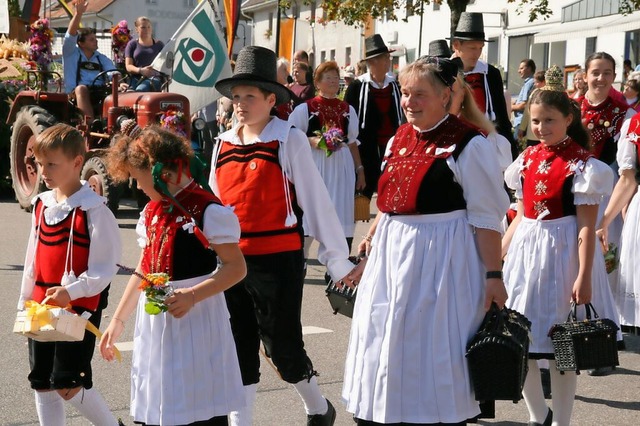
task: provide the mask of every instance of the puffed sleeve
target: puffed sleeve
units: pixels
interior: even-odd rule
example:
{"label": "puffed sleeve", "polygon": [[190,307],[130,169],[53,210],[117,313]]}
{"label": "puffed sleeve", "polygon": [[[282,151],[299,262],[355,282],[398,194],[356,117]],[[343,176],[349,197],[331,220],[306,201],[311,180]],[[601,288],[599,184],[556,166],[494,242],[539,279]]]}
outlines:
{"label": "puffed sleeve", "polygon": [[605,196],[609,196],[612,193],[614,182],[613,170],[606,164],[594,158],[589,158],[584,166],[578,163],[575,173],[572,190],[574,194],[574,203],[577,205],[591,205],[600,204]]}
{"label": "puffed sleeve", "polygon": [[502,172],[504,172],[507,168],[513,161],[512,156],[511,150],[511,146],[508,140],[503,136],[496,132],[492,132],[487,136],[487,140],[488,140],[494,145],[497,152],[497,157],[498,163]]}
{"label": "puffed sleeve", "polygon": [[309,126],[309,117],[307,104],[303,102],[294,108],[288,119],[289,123],[306,134]]}
{"label": "puffed sleeve", "polygon": [[635,170],[637,166],[637,150],[636,146],[632,141],[640,136],[633,132],[631,133],[628,132],[628,123],[625,123],[621,131],[621,137],[618,142],[617,161],[619,168],[619,175],[625,170]]}
{"label": "puffed sleeve", "polygon": [[495,147],[482,136],[476,136],[470,140],[456,161],[451,157],[447,158],[447,163],[452,170],[457,181],[463,187],[463,193],[467,206],[467,217],[470,224],[475,227],[502,232],[501,220],[509,208],[509,199],[503,185],[503,177],[495,153]]}
{"label": "puffed sleeve", "polygon": [[213,244],[239,243],[240,235],[240,225],[237,217],[233,212],[231,208],[219,205],[214,203],[209,205],[205,210],[203,218],[203,231],[208,240]]}
{"label": "puffed sleeve", "polygon": [[349,106],[349,124],[347,133],[347,139],[349,144],[354,143],[360,144],[357,138],[359,133],[359,119],[355,110],[352,106]]}
{"label": "puffed sleeve", "polygon": [[117,221],[111,211],[103,204],[87,210],[88,227],[90,236],[90,243],[87,270],[79,275],[76,281],[64,286],[72,300],[84,297],[90,297],[98,294],[104,290],[115,276],[118,270],[117,264],[120,262],[122,249],[120,234]]}
{"label": "puffed sleeve", "polygon": [[516,192],[515,195],[518,200],[522,200],[522,179],[520,179],[520,173],[522,170],[524,160],[523,158],[523,154],[520,154],[513,163],[510,164],[504,172],[504,181],[510,189],[512,189]]}

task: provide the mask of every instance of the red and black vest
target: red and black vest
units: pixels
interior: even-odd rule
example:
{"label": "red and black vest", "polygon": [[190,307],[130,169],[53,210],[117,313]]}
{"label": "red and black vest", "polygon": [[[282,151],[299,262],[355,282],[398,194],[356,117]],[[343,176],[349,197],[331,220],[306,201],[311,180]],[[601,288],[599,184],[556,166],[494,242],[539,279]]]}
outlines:
{"label": "red and black vest", "polygon": [[617,145],[614,138],[620,131],[629,106],[613,99],[609,97],[601,103],[595,106],[591,105],[585,97],[579,99],[581,107],[582,119],[583,125],[587,128],[591,136],[591,150],[596,158],[608,164],[612,163],[616,160]]}
{"label": "red and black vest", "polygon": [[488,111],[486,111],[486,104],[487,96],[489,96],[485,90],[485,80],[486,76],[482,73],[470,73],[465,75],[464,79],[469,86],[476,104],[482,113],[484,114]]}
{"label": "red and black vest", "polygon": [[[179,209],[175,207],[168,213],[169,201],[150,201],[144,210],[147,239],[147,243],[143,250],[143,255],[141,267],[143,274],[152,273],[167,273],[172,280],[181,280],[206,275],[214,271],[217,266],[217,257],[215,252],[201,243],[193,232],[191,223]],[[192,217],[202,230],[204,210],[211,204],[221,204],[216,196],[200,187],[197,183],[192,182],[174,197],[180,204]]]}
{"label": "red and black vest", "polygon": [[540,144],[527,148],[523,155],[523,167],[521,174],[523,193],[524,214],[526,218],[549,220],[577,214],[572,190],[574,177],[579,167],[584,168],[588,159],[594,155],[580,146],[569,137],[565,141],[553,146],[547,146]]}
{"label": "red and black vest", "polygon": [[[45,297],[46,290],[51,287],[59,286],[67,265],[67,271],[72,271],[78,276],[87,271],[90,245],[90,237],[87,216],[87,212],[79,208],[73,210],[60,222],[54,225],[48,225],[44,219],[44,212],[45,206],[39,198],[35,203],[34,213],[39,222],[35,225],[37,238],[35,251],[34,270],[35,285],[32,297],[34,301],[41,303]],[[93,311],[100,307],[101,293],[108,294],[107,288],[103,292],[89,297],[81,298],[71,301],[72,307],[81,307]],[[73,255],[69,257],[69,262],[66,266],[68,244],[72,244]],[[74,239],[70,240],[72,228]]]}
{"label": "red and black vest", "polygon": [[[216,178],[221,200],[224,205],[232,206],[239,220],[241,230],[240,247],[244,255],[259,255],[298,250],[302,248],[302,212],[297,206],[294,186],[285,178],[278,156],[280,142],[276,141],[246,145],[237,145],[222,140],[216,166]],[[285,226],[289,207],[292,207],[297,218],[297,223],[290,226]],[[285,191],[285,183],[290,194],[291,206],[287,206],[287,195]]]}
{"label": "red and black vest", "polygon": [[312,99],[306,101],[309,115],[309,125],[307,131],[307,136],[316,136],[316,131],[322,131],[323,127],[330,128],[339,127],[345,136],[348,134],[349,118],[349,104],[337,98],[331,99],[324,98],[320,96],[317,96]]}
{"label": "red and black vest", "polygon": [[472,138],[480,133],[453,115],[449,115],[443,122],[434,129],[426,132],[417,131],[411,124],[403,124],[397,131],[391,147],[391,151],[385,158],[385,165],[379,180],[377,206],[381,212],[394,214],[432,214],[449,212],[466,208],[462,187],[455,181],[453,173],[446,163],[446,159],[451,156],[456,159]]}

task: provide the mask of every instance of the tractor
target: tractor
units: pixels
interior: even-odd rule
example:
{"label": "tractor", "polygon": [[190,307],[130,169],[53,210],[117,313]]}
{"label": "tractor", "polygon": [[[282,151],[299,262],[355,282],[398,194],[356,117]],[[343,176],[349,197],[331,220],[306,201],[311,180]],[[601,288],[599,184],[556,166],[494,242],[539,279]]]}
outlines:
{"label": "tractor", "polygon": [[10,168],[16,199],[23,209],[30,210],[32,198],[45,189],[40,171],[35,162],[33,146],[37,136],[47,128],[59,122],[66,123],[78,129],[85,136],[87,152],[80,179],[87,181],[93,190],[107,199],[107,204],[112,211],[117,211],[121,189],[112,182],[107,172],[104,160],[104,156],[113,136],[120,131],[120,122],[125,118],[135,119],[138,125],[143,128],[149,125],[158,123],[163,113],[172,108],[182,112],[187,121],[184,127],[189,139],[192,127],[201,128],[205,122],[190,123],[189,100],[183,95],[165,92],[118,92],[119,84],[122,77],[126,78],[126,72],[114,69],[104,71],[97,75],[92,84],[93,88],[100,87],[95,84],[109,72],[112,77],[111,84],[103,89],[108,92],[101,103],[93,106],[97,117],[90,123],[79,111],[68,94],[62,91],[62,80],[59,74],[54,73],[57,77],[57,89],[49,91],[47,81],[52,72],[30,71],[31,88],[18,94],[12,105],[7,121],[12,127],[10,151]]}

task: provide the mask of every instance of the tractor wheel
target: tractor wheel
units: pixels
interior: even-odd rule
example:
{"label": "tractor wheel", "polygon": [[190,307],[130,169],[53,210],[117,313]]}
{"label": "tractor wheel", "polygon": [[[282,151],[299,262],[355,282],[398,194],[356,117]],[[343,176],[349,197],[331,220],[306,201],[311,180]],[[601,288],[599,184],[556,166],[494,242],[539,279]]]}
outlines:
{"label": "tractor wheel", "polygon": [[107,172],[106,166],[103,160],[100,156],[95,156],[88,159],[83,166],[81,173],[81,179],[86,180],[93,191],[107,199],[107,205],[114,214],[117,212],[120,195],[119,185],[113,184]]}
{"label": "tractor wheel", "polygon": [[24,107],[17,113],[12,132],[10,152],[10,166],[12,183],[17,201],[23,209],[30,211],[32,199],[45,188],[42,181],[41,172],[35,162],[35,157],[33,151],[33,146],[38,135],[56,123],[55,117],[44,109],[34,105],[29,105]]}

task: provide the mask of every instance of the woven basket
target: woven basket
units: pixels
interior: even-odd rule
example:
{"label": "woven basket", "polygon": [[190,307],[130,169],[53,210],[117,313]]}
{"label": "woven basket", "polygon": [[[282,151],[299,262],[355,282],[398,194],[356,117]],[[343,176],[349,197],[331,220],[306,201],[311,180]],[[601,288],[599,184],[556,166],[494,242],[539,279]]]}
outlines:
{"label": "woven basket", "polygon": [[500,311],[494,303],[486,316],[480,328],[467,347],[467,357],[476,400],[480,401],[503,400],[519,401],[522,397],[522,390],[528,369],[528,357],[530,322],[526,317],[515,311],[505,308]]}
{"label": "woven basket", "polygon": [[[573,303],[566,323],[553,325],[548,334],[552,340],[557,369],[561,371],[576,371],[609,367],[614,367],[619,365],[617,342],[616,338],[618,327],[611,319],[600,319],[595,310],[591,304],[585,305],[587,320],[577,321],[576,307]],[[594,319],[591,319],[591,309],[594,314]]]}
{"label": "woven basket", "polygon": [[354,207],[355,205],[354,216],[354,221],[364,221],[369,222],[370,218],[370,199],[364,195],[360,193],[356,193],[355,198]]}

